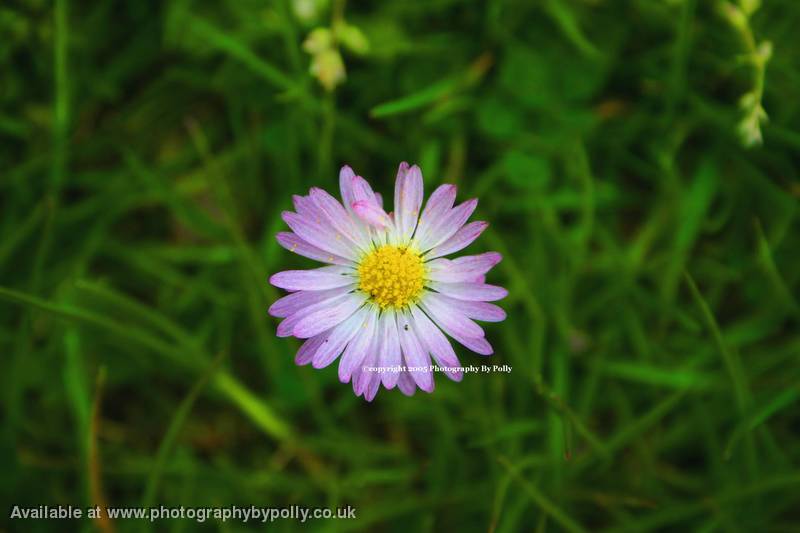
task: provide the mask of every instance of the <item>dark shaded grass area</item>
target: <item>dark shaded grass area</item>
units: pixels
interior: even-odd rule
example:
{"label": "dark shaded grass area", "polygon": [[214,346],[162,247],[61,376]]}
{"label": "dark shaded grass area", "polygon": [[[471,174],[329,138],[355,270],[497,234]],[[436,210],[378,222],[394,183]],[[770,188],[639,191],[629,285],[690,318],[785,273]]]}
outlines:
{"label": "dark shaded grass area", "polygon": [[[798,2],[770,0],[737,27],[719,2],[694,0],[333,2],[85,2],[14,0],[0,5],[0,340],[2,387],[2,501],[8,530],[249,530],[256,525],[212,522],[9,522],[11,505],[356,506],[358,520],[311,522],[318,530],[445,531],[797,531],[800,526],[800,240],[798,218],[800,144]],[[493,225],[467,252],[498,250],[506,257],[488,279],[509,288],[506,322],[485,326],[496,353],[489,359],[460,350],[462,364],[509,364],[513,372],[466,376],[459,385],[439,375],[434,395],[381,391],[370,405],[337,380],[335,365],[321,371],[294,366],[295,339],[277,339],[266,307],[279,295],[265,280],[277,270],[313,264],[278,247],[273,234],[285,229],[279,213],[312,184],[336,192],[338,167],[347,162],[389,199],[395,169],[401,159],[421,164],[429,192],[442,181],[459,184],[459,200],[479,196],[478,217]],[[342,50],[348,78],[329,93],[309,73],[309,56],[300,46],[311,29],[345,19],[362,30],[371,44],[366,54]],[[763,125],[763,144],[745,148],[739,126],[748,114],[738,101],[747,92],[756,92],[771,120]],[[765,40],[773,46],[765,69],[753,68],[754,49]],[[302,7],[320,7],[316,20],[297,16]],[[276,524],[283,531],[303,527],[287,519]]]}

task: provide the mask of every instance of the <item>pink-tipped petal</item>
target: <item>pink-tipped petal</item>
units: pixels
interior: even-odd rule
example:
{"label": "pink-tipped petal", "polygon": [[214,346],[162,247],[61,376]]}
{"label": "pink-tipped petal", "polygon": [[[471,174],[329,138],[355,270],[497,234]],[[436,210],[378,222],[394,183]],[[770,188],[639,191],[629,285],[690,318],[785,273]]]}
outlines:
{"label": "pink-tipped petal", "polygon": [[497,252],[486,252],[481,254],[463,256],[453,259],[453,263],[460,268],[468,269],[478,271],[485,273],[502,261],[502,255]]}
{"label": "pink-tipped petal", "polygon": [[308,196],[298,195],[293,195],[292,198],[294,207],[297,214],[307,217],[316,217],[320,215],[316,207]]}
{"label": "pink-tipped petal", "polygon": [[435,247],[426,253],[426,258],[432,259],[454,253],[463,249],[476,240],[488,226],[488,222],[482,221],[476,221],[465,225],[458,230],[454,235],[439,245]]}
{"label": "pink-tipped petal", "polygon": [[455,234],[466,222],[472,214],[477,206],[478,199],[472,199],[466,201],[445,213],[433,221],[424,238],[417,241],[420,250],[424,252],[436,247],[444,242]]}
{"label": "pink-tipped petal", "polygon": [[355,224],[343,206],[331,195],[322,189],[316,187],[311,189],[310,194],[311,199],[324,215],[328,223],[335,229],[337,237],[345,239],[363,251],[367,249],[369,245],[369,239],[367,233],[360,227]]}
{"label": "pink-tipped petal", "polygon": [[476,301],[495,301],[505,298],[508,294],[507,290],[498,286],[481,283],[453,283],[431,282],[429,285],[433,290],[459,300]]}
{"label": "pink-tipped petal", "polygon": [[[360,233],[364,236],[367,243],[370,238],[370,229],[355,213],[351,205],[359,200],[361,191],[357,189],[356,182],[363,179],[356,176],[352,169],[348,165],[344,165],[340,172],[340,189],[345,210]],[[373,194],[379,207],[382,207],[382,200],[377,192]]]}
{"label": "pink-tipped petal", "polygon": [[338,374],[341,382],[345,383],[350,380],[356,370],[360,371],[360,367],[366,356],[370,345],[375,334],[375,324],[376,318],[374,312],[367,312],[354,337],[345,350],[339,362]]}
{"label": "pink-tipped petal", "polygon": [[362,307],[347,319],[331,330],[313,357],[313,367],[318,369],[326,367],[336,359],[342,352],[348,342],[350,342],[365,319],[366,308]]}
{"label": "pink-tipped petal", "polygon": [[322,262],[339,265],[354,265],[353,261],[349,260],[316,247],[310,244],[292,232],[280,232],[275,236],[280,245],[291,252]]}
{"label": "pink-tipped petal", "polygon": [[311,245],[332,254],[354,261],[358,258],[359,253],[357,248],[338,237],[336,232],[324,219],[320,213],[306,214],[287,212],[282,212],[282,218],[295,234]]}
{"label": "pink-tipped petal", "polygon": [[498,306],[484,301],[471,301],[457,300],[444,295],[440,293],[439,298],[448,304],[456,307],[466,316],[474,320],[479,320],[485,322],[500,322],[506,319],[506,312]]}
{"label": "pink-tipped petal", "polygon": [[[361,379],[367,381],[361,384],[361,389],[365,400],[371,402],[375,397],[380,389],[382,372],[374,371],[370,371],[362,372]],[[379,330],[377,329],[369,350],[370,354],[369,359],[369,364],[373,366],[380,366],[380,362],[378,353],[380,342],[378,335]],[[379,324],[376,321],[376,328],[379,328]]]}
{"label": "pink-tipped petal", "polygon": [[314,355],[325,339],[330,332],[326,332],[306,340],[301,346],[296,355],[295,362],[298,365],[305,365],[311,362]]}
{"label": "pink-tipped petal", "polygon": [[364,200],[360,200],[351,205],[353,210],[360,219],[370,225],[381,229],[385,229],[393,224],[392,223],[387,214],[373,202],[369,202]]}
{"label": "pink-tipped petal", "polygon": [[436,259],[427,263],[429,273],[428,280],[450,283],[466,282],[473,281],[487,272],[502,260],[502,256],[496,252],[487,252],[487,253],[471,256],[466,256],[460,257],[451,261],[446,259]]}
{"label": "pink-tipped petal", "polygon": [[493,348],[489,342],[483,337],[469,338],[462,338],[452,337],[464,346],[470,350],[481,355],[489,356],[493,354]]}
{"label": "pink-tipped petal", "polygon": [[405,176],[408,172],[410,168],[410,166],[406,161],[402,161],[398,166],[398,170],[396,176],[396,182],[400,180],[405,177]]}
{"label": "pink-tipped petal", "polygon": [[463,337],[481,337],[485,336],[483,329],[476,323],[467,317],[455,306],[451,306],[447,302],[440,299],[436,293],[427,292],[420,302],[423,308],[437,323],[445,325],[448,329],[448,331],[452,331]]}
{"label": "pink-tipped petal", "polygon": [[404,162],[400,166],[396,180],[394,201],[395,213],[395,222],[400,242],[405,243],[410,239],[416,227],[423,198],[423,180],[421,171],[417,165],[408,168],[408,164]]}
{"label": "pink-tipped petal", "polygon": [[406,313],[398,313],[398,332],[405,362],[409,372],[419,388],[427,392],[432,392],[434,388],[434,382],[432,373],[430,369],[430,358],[426,349],[420,342],[415,333],[412,324],[412,318]]}
{"label": "pink-tipped petal", "polygon": [[484,337],[470,337],[463,335],[462,331],[458,329],[452,329],[448,326],[449,322],[440,320],[441,317],[431,312],[423,303],[423,308],[428,314],[437,326],[448,335],[464,346],[476,353],[483,355],[491,355],[493,351],[492,347]]}
{"label": "pink-tipped petal", "polygon": [[421,343],[425,346],[439,366],[448,369],[445,373],[447,377],[455,381],[460,381],[463,377],[463,373],[460,369],[460,363],[454,351],[452,346],[438,327],[416,306],[411,306],[411,312],[413,319],[413,326]]}
{"label": "pink-tipped petal", "polygon": [[475,282],[477,278],[482,275],[480,272],[459,266],[455,261],[444,258],[439,258],[425,263],[427,274],[427,280],[434,282],[456,283],[463,282]]}
{"label": "pink-tipped petal", "polygon": [[451,209],[455,201],[457,189],[455,185],[449,184],[444,184],[435,189],[429,198],[419,220],[415,236],[416,241],[425,240],[428,232],[433,226],[434,221],[436,221],[449,210]]}
{"label": "pink-tipped petal", "polygon": [[364,397],[366,401],[370,402],[374,399],[378,392],[380,387],[381,383],[380,375],[374,373],[370,378],[369,382],[364,392]]}
{"label": "pink-tipped petal", "polygon": [[353,203],[360,201],[364,201],[370,203],[374,203],[378,207],[374,192],[368,182],[362,176],[355,176],[352,180],[352,186],[354,198]]}
{"label": "pink-tipped petal", "polygon": [[356,200],[353,188],[353,181],[355,177],[355,173],[350,166],[344,165],[341,169],[339,174],[340,192],[346,210],[352,214],[351,204],[355,202]]}
{"label": "pink-tipped petal", "polygon": [[344,294],[350,291],[351,287],[341,287],[322,291],[297,291],[280,298],[271,305],[268,312],[271,316],[284,318],[296,313],[307,307]]}
{"label": "pink-tipped petal", "polygon": [[379,355],[379,365],[387,369],[382,373],[381,378],[383,384],[387,389],[391,389],[395,387],[399,378],[400,373],[398,369],[402,364],[402,355],[398,331],[397,328],[395,312],[390,310],[383,313],[381,317],[381,341]]}
{"label": "pink-tipped petal", "polygon": [[407,396],[411,396],[415,393],[416,389],[416,384],[409,372],[403,372],[399,374],[398,384],[397,382],[398,387],[403,394]]}
{"label": "pink-tipped petal", "polygon": [[347,294],[343,300],[335,305],[327,306],[312,313],[306,316],[297,323],[293,329],[293,336],[300,338],[309,338],[339,324],[351,316],[358,308],[362,306],[366,298],[365,294],[358,292]]}
{"label": "pink-tipped petal", "polygon": [[377,336],[379,332],[377,328],[378,324],[377,319],[374,323],[373,334],[367,347],[365,356],[360,365],[359,372],[353,374],[352,379],[354,382],[354,390],[357,396],[362,396],[367,399],[369,387],[375,381],[380,382],[380,373],[377,368],[378,364],[377,347],[379,340]]}
{"label": "pink-tipped petal", "polygon": [[330,308],[339,304],[348,298],[348,292],[345,291],[337,295],[331,296],[308,305],[297,310],[280,323],[275,334],[279,337],[286,337],[293,336],[296,325],[307,316],[313,313]]}
{"label": "pink-tipped petal", "polygon": [[290,270],[277,273],[270,277],[269,281],[273,286],[293,291],[304,290],[318,291],[351,285],[355,283],[355,278],[351,275],[352,269],[337,266],[335,267],[324,267],[316,269],[306,270]]}
{"label": "pink-tipped petal", "polygon": [[381,194],[377,192],[375,192],[374,195],[375,200],[379,207],[382,208],[383,208],[383,198]]}
{"label": "pink-tipped petal", "polygon": [[293,335],[293,331],[296,324],[303,318],[304,314],[303,312],[298,312],[284,319],[278,326],[276,330],[276,336],[281,338],[285,337],[289,337]]}

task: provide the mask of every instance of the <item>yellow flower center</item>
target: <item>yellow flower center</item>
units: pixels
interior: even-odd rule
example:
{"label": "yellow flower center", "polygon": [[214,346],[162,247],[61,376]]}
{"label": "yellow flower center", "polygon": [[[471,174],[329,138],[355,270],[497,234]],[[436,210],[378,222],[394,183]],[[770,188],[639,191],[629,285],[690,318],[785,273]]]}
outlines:
{"label": "yellow flower center", "polygon": [[414,301],[420,294],[423,288],[424,274],[424,268],[422,259],[419,254],[407,248],[390,245],[383,245],[370,253],[363,259],[358,268],[360,281],[359,288],[370,296],[372,300],[382,308],[391,307],[401,308]]}

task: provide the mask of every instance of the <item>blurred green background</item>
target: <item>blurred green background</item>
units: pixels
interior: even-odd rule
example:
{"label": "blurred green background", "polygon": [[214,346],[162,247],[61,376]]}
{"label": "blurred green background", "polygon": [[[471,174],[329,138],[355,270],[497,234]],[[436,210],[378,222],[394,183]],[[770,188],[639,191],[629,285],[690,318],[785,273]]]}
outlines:
{"label": "blurred green background", "polygon": [[[231,522],[11,522],[10,505],[356,506],[358,520],[312,522],[321,531],[800,531],[800,223],[798,219],[800,144],[800,2],[789,0],[545,0],[425,0],[386,2],[287,0],[93,2],[10,0],[0,4],[0,369],[2,380],[1,494],[8,531],[174,530],[243,531],[262,527]],[[338,168],[346,162],[387,195],[401,159],[421,164],[428,193],[442,181],[459,184],[459,201],[479,196],[478,218],[493,225],[466,253],[497,250],[506,257],[488,279],[509,289],[507,321],[485,327],[496,352],[488,362],[513,365],[511,374],[469,375],[458,385],[437,374],[435,394],[382,391],[370,405],[337,380],[335,364],[322,371],[293,365],[296,339],[277,339],[266,309],[280,294],[265,282],[274,271],[315,264],[279,248],[274,237],[292,197],[314,185],[338,193]],[[488,359],[459,350],[463,364],[484,364]],[[278,530],[300,530],[301,524],[287,519],[273,525]]]}

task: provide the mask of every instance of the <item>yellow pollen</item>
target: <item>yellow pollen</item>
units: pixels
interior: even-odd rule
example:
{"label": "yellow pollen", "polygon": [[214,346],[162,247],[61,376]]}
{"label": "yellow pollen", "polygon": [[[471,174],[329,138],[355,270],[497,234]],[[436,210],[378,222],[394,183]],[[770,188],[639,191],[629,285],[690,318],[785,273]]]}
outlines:
{"label": "yellow pollen", "polygon": [[383,245],[371,252],[363,259],[358,268],[360,281],[359,288],[369,295],[371,299],[383,309],[389,307],[402,308],[415,300],[422,293],[424,277],[424,268],[422,259],[417,253],[407,248],[388,245]]}

